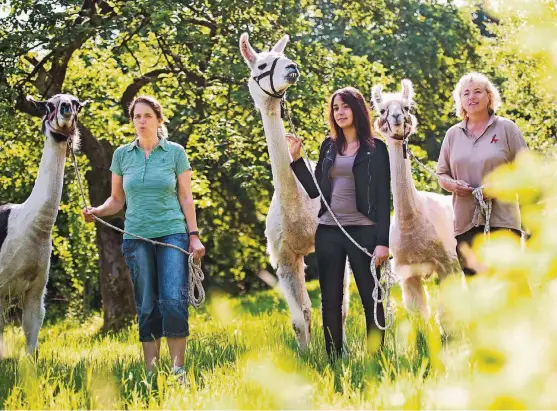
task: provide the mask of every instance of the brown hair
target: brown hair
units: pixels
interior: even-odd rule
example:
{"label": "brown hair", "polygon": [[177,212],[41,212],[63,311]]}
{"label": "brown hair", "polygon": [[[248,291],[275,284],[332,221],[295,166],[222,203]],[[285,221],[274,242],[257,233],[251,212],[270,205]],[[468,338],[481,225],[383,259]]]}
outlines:
{"label": "brown hair", "polygon": [[[135,106],[140,103],[150,106],[155,113],[159,121],[165,121],[162,105],[153,97],[145,95],[143,95],[135,98],[129,106],[128,111],[130,121],[133,122]],[[157,134],[160,138],[167,138],[167,130],[164,124],[161,123],[158,129]]]}
{"label": "brown hair", "polygon": [[335,142],[338,153],[343,153],[346,147],[347,142],[342,129],[336,122],[334,118],[334,114],[333,103],[336,97],[340,96],[343,102],[347,104],[352,109],[354,127],[356,128],[357,138],[360,143],[365,142],[372,148],[374,147],[373,134],[373,128],[370,116],[370,111],[364,98],[360,91],[353,87],[345,87],[334,92],[330,98],[328,114],[328,118],[331,136]]}

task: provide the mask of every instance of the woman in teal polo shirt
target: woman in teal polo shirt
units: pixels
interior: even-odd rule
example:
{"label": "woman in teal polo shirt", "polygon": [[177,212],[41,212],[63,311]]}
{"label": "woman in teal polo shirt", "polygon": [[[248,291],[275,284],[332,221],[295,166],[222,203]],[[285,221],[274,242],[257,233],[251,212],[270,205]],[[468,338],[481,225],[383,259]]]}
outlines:
{"label": "woman in teal polo shirt", "polygon": [[[205,249],[199,238],[191,186],[191,168],[184,149],[181,145],[168,141],[161,105],[151,96],[139,96],[129,106],[129,116],[135,127],[137,138],[132,142],[118,148],[114,153],[111,167],[112,175],[112,194],[100,207],[90,207],[83,211],[86,222],[94,221],[93,215],[101,217],[117,214],[127,203],[125,218],[125,231],[147,238],[188,249],[197,260],[205,254]],[[133,282],[139,327],[139,338],[142,343],[147,372],[151,371],[160,354],[160,338],[166,336],[175,373],[183,372],[186,338],[189,334],[188,317],[188,257],[178,250],[168,247],[158,246],[125,234],[122,249]]]}

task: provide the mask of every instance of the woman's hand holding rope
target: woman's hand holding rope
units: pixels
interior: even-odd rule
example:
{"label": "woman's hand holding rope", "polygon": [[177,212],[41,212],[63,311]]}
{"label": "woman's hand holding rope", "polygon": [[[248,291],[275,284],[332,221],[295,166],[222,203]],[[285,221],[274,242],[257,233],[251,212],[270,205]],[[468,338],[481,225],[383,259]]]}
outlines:
{"label": "woman's hand holding rope", "polygon": [[455,195],[459,196],[463,196],[463,197],[472,195],[472,191],[475,189],[466,182],[462,180],[454,180],[452,184],[451,190]]}
{"label": "woman's hand holding rope", "polygon": [[289,144],[290,155],[291,154],[293,161],[295,161],[301,158],[301,144],[302,146],[301,138],[293,134],[287,132],[286,136]]}
{"label": "woman's hand holding rope", "polygon": [[375,266],[378,267],[388,260],[389,256],[389,248],[385,246],[379,245],[377,245],[374,250],[373,255],[375,258]]}
{"label": "woman's hand holding rope", "polygon": [[83,208],[82,211],[85,221],[88,223],[94,222],[95,220],[94,216],[97,215],[97,211],[95,207],[85,207],[87,208]]}
{"label": "woman's hand holding rope", "polygon": [[193,257],[195,261],[199,264],[200,259],[205,255],[205,248],[204,246],[197,235],[191,235],[190,238],[189,248],[188,250]]}

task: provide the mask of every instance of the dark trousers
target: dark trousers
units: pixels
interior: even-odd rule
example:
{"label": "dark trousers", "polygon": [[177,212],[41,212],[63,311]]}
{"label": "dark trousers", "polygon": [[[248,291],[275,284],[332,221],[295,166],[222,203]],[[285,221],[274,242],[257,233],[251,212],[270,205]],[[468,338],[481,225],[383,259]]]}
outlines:
{"label": "dark trousers", "polygon": [[[457,241],[457,252],[460,262],[462,268],[465,275],[472,276],[476,274],[475,270],[471,268],[466,266],[465,260],[460,248],[462,244],[467,244],[470,248],[476,235],[483,235],[484,231],[484,226],[482,225],[480,226],[474,227],[462,234],[455,236],[455,238]],[[520,239],[521,235],[521,231],[515,229],[499,227],[490,227],[490,232],[501,231],[507,231],[518,236]]]}
{"label": "dark trousers", "polygon": [[[374,320],[374,301],[372,295],[375,283],[370,270],[371,259],[353,244],[337,226],[319,225],[316,234],[315,249],[322,299],[322,312],[326,349],[330,358],[341,354],[343,341],[342,307],[343,295],[343,281],[347,256],[359,291],[365,314],[368,337],[374,331],[380,335],[382,341],[384,337],[384,333],[376,327]],[[344,229],[363,247],[373,254],[376,244],[376,226],[348,226]],[[377,312],[378,321],[383,327],[385,322],[383,305],[378,303]],[[377,275],[381,275],[378,270]]]}

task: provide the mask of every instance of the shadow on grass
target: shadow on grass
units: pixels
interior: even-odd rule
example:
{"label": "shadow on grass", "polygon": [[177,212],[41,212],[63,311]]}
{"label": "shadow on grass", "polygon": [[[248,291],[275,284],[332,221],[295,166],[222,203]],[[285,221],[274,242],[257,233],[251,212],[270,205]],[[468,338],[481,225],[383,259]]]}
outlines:
{"label": "shadow on grass", "polygon": [[[252,315],[267,314],[274,312],[288,310],[288,305],[280,290],[271,290],[264,292],[259,292],[253,295],[245,296],[240,299],[240,309],[244,312],[248,313]],[[321,302],[320,291],[318,287],[312,287],[307,290],[313,307],[320,307]]]}

